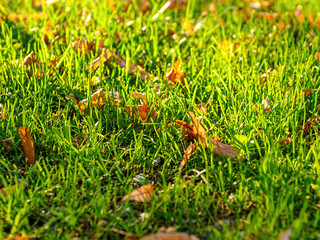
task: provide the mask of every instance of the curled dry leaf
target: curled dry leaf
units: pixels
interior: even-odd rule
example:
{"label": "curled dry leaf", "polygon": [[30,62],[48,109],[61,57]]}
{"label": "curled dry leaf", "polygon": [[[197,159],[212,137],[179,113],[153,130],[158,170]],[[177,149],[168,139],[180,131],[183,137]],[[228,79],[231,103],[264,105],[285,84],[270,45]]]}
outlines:
{"label": "curled dry leaf", "polygon": [[194,115],[191,111],[188,111],[188,113],[190,116],[194,125],[195,134],[200,137],[205,139],[206,137],[206,131],[203,127],[200,122]]}
{"label": "curled dry leaf", "polygon": [[175,84],[177,84],[182,83],[180,84],[185,85],[184,79],[185,77],[185,73],[184,75],[183,70],[180,70],[181,59],[177,60],[173,67],[174,68],[171,68],[167,71],[166,78],[171,82]]}
{"label": "curled dry leaf", "polygon": [[150,185],[144,185],[139,188],[124,196],[119,203],[121,204],[122,203],[127,200],[138,202],[141,202],[150,201],[152,197],[154,190],[154,188],[152,184],[148,184]]}
{"label": "curled dry leaf", "polygon": [[148,236],[144,236],[146,237],[141,238],[141,240],[199,240],[199,238],[193,235],[191,235],[184,233],[175,232],[173,233],[158,233]]}
{"label": "curled dry leaf", "polygon": [[11,147],[11,146],[13,143],[13,142],[12,138],[8,138],[8,139],[1,140],[0,143],[0,144],[4,144],[5,146],[4,147],[6,151],[9,151]]}
{"label": "curled dry leaf", "polygon": [[146,105],[131,106],[127,105],[126,108],[128,115],[131,115],[131,111],[133,110],[133,117],[135,121],[137,121],[139,120],[139,116],[141,117],[142,121],[146,123],[147,121],[148,115],[150,120],[151,119],[154,121],[157,115],[157,112],[153,107]]}
{"label": "curled dry leaf", "polygon": [[71,93],[65,98],[69,99],[67,98],[69,97],[70,98],[74,100],[77,105],[79,104],[79,100],[77,99],[76,98],[74,94],[72,93]]}
{"label": "curled dry leaf", "polygon": [[35,151],[34,142],[29,130],[28,127],[20,127],[19,130],[19,134],[22,141],[22,143],[24,150],[25,155],[27,159],[27,162],[28,166],[34,164],[35,160]]}

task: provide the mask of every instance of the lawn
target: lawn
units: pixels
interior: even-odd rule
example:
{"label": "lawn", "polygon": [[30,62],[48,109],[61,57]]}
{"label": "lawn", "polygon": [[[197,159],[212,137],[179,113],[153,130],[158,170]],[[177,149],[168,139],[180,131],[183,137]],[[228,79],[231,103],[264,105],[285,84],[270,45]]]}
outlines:
{"label": "lawn", "polygon": [[81,0],[49,1],[23,0],[0,1],[0,239],[152,239],[280,239],[320,239],[320,46],[320,0],[301,1],[279,0],[256,1],[252,0],[188,0]]}

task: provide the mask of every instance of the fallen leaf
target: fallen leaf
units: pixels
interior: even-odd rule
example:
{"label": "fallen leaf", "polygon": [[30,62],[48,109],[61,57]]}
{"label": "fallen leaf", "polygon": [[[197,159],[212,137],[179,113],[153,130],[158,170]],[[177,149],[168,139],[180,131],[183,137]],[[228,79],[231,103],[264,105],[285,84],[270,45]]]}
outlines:
{"label": "fallen leaf", "polygon": [[[200,139],[200,140],[204,147],[213,147],[213,152],[221,156],[228,157],[232,158],[233,159],[237,157],[239,153],[239,149],[238,149],[227,144],[221,143],[221,139],[213,138],[210,139],[210,144],[209,146],[206,140],[206,131],[203,127],[200,122],[194,115],[191,111],[187,111],[190,116],[194,125],[194,126],[191,125],[185,122],[178,120],[175,122],[177,125],[182,127],[187,133],[187,135],[184,135],[185,138],[194,140],[195,139]],[[185,153],[179,169],[181,171],[187,161],[196,150],[197,149],[197,145],[193,144],[194,145],[189,146],[186,151]]]}
{"label": "fallen leaf", "polygon": [[141,238],[141,240],[200,240],[199,238],[193,235],[191,235],[184,233],[174,232],[176,233],[158,233]]}
{"label": "fallen leaf", "polygon": [[146,105],[131,106],[127,105],[126,108],[128,115],[131,115],[132,109],[133,111],[133,117],[135,121],[137,121],[139,120],[139,116],[141,117],[142,121],[146,123],[148,115],[149,115],[149,119],[155,120],[156,116],[157,116],[157,112],[153,107]]}
{"label": "fallen leaf", "polygon": [[285,145],[290,143],[294,140],[293,139],[292,137],[281,137],[280,140],[281,143]]}
{"label": "fallen leaf", "polygon": [[179,171],[182,171],[183,167],[184,167],[188,160],[194,152],[196,152],[198,145],[198,143],[193,143],[195,144],[190,145],[186,150],[184,154],[183,159],[180,164]]}
{"label": "fallen leaf", "polygon": [[305,91],[305,95],[304,93],[305,97],[306,97],[310,94],[314,92],[316,90],[312,89],[306,89]]}
{"label": "fallen leaf", "polygon": [[4,147],[6,151],[9,151],[11,147],[11,146],[13,143],[13,142],[12,138],[7,138],[9,139],[0,140],[0,144],[5,144],[5,146]]}
{"label": "fallen leaf", "polygon": [[93,93],[89,99],[91,100],[91,103],[90,105],[88,102],[88,99],[85,99],[79,102],[79,111],[82,112],[88,108],[90,108],[90,107],[92,103],[93,106],[99,107],[105,104],[106,102],[106,93],[103,89],[99,89]]}
{"label": "fallen leaf", "polygon": [[27,162],[28,166],[34,164],[35,160],[35,151],[34,142],[29,130],[28,127],[20,127],[19,130],[19,134],[22,141],[22,143],[24,150],[25,155],[27,159]]}
{"label": "fallen leaf", "polygon": [[183,135],[185,139],[185,140],[189,142],[194,140],[198,139],[198,135],[196,133],[195,127],[192,125],[184,121],[178,120],[176,120],[175,123],[177,126],[182,127],[183,130],[187,132]]}
{"label": "fallen leaf", "polygon": [[298,133],[301,134],[301,132],[303,135],[304,137],[308,134],[309,130],[313,127],[313,123],[315,122],[318,123],[318,119],[314,117],[310,118],[305,123],[304,127],[303,132],[302,131],[302,127],[304,126],[300,126],[298,130]]}
{"label": "fallen leaf", "polygon": [[292,233],[292,229],[291,227],[285,231],[278,236],[279,237],[274,240],[289,240],[291,237]]}
{"label": "fallen leaf", "polygon": [[195,134],[201,138],[206,138],[206,131],[203,127],[198,119],[194,115],[191,111],[188,111],[188,113],[190,116],[194,125]]}
{"label": "fallen leaf", "polygon": [[152,197],[154,190],[154,188],[152,184],[148,184],[150,185],[144,185],[128,194],[123,197],[119,203],[121,204],[127,200],[138,202],[143,202],[150,201]]}
{"label": "fallen leaf", "polygon": [[177,84],[182,83],[180,84],[185,85],[184,79],[185,77],[185,75],[182,70],[180,70],[181,59],[180,59],[178,60],[177,60],[173,67],[174,68],[171,68],[167,71],[166,78],[171,82],[175,84]]}

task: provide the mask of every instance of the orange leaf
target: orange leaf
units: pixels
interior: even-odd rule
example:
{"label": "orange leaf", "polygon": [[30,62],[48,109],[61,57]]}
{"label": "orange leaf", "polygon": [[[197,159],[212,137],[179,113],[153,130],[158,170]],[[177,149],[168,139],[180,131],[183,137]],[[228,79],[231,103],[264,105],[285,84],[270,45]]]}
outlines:
{"label": "orange leaf", "polygon": [[175,122],[177,126],[182,127],[183,130],[187,132],[183,134],[185,135],[183,135],[186,141],[192,141],[198,139],[198,137],[196,133],[195,132],[195,127],[192,125],[184,121],[178,120],[175,121]]}
{"label": "orange leaf", "polygon": [[198,143],[193,143],[195,144],[190,145],[186,150],[184,154],[183,159],[180,164],[179,171],[181,172],[183,168],[187,162],[188,160],[194,152],[196,152],[198,145]]}
{"label": "orange leaf", "polygon": [[152,184],[148,184],[150,185],[146,185],[142,186],[139,188],[124,196],[119,203],[121,204],[122,203],[127,200],[138,202],[141,202],[150,201],[152,197],[154,190],[154,188]]}
{"label": "orange leaf", "polygon": [[34,164],[35,160],[35,151],[34,142],[29,130],[28,127],[20,127],[19,130],[19,134],[22,141],[22,143],[24,150],[25,155],[27,159],[27,162],[28,166]]}
{"label": "orange leaf", "polygon": [[203,127],[200,122],[194,115],[191,111],[188,111],[188,113],[190,116],[194,125],[195,129],[195,134],[200,137],[205,139],[206,137],[206,131]]}
{"label": "orange leaf", "polygon": [[310,94],[314,92],[316,90],[312,89],[306,89],[305,91],[305,95],[304,93],[305,97],[306,97]]}
{"label": "orange leaf", "polygon": [[181,59],[178,59],[174,65],[174,67],[169,69],[167,72],[166,77],[168,80],[175,84],[182,83],[180,84],[185,85],[184,79],[185,77],[185,73],[184,75],[183,71],[180,71],[180,67]]}
{"label": "orange leaf", "polygon": [[175,232],[173,233],[158,233],[148,236],[143,237],[141,240],[199,240],[199,238],[193,235],[191,235],[184,233]]}
{"label": "orange leaf", "polygon": [[150,118],[150,119],[155,120],[156,116],[157,116],[157,112],[151,107],[147,105],[130,106],[128,105],[127,104],[126,109],[129,116],[131,113],[131,109],[133,109],[133,116],[136,121],[139,119],[139,115],[141,117],[142,121],[146,123],[147,121],[147,117],[149,114]]}

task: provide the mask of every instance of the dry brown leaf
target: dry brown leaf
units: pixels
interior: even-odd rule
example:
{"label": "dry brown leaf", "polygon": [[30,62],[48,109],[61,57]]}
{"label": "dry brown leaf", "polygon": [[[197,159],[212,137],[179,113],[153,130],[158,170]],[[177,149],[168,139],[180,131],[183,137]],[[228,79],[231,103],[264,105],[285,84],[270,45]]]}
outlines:
{"label": "dry brown leaf", "polygon": [[227,144],[222,143],[217,141],[214,139],[210,139],[210,141],[213,145],[213,152],[221,156],[228,157],[235,159],[239,153],[240,152],[239,149],[238,149]]}
{"label": "dry brown leaf", "polygon": [[148,236],[144,236],[146,237],[141,238],[141,240],[200,240],[199,238],[193,235],[191,235],[184,233],[174,232],[176,233],[158,233]]}
{"label": "dry brown leaf", "polygon": [[[93,61],[93,62],[88,64],[87,67],[88,71],[92,71],[93,72],[97,70],[101,64],[103,64],[109,61],[113,55],[113,54],[109,49],[101,48],[103,49],[99,49],[99,54],[100,56]],[[102,55],[100,54],[104,54]]]}
{"label": "dry brown leaf", "polygon": [[24,150],[25,155],[27,159],[27,162],[28,166],[34,164],[35,160],[35,151],[34,142],[29,130],[28,127],[20,127],[19,130],[19,134],[22,141],[22,143]]}
{"label": "dry brown leaf", "polygon": [[166,78],[171,82],[175,84],[177,84],[182,83],[180,84],[185,85],[184,79],[185,77],[185,73],[184,75],[183,70],[180,70],[181,59],[178,59],[174,65],[173,68],[171,68],[167,71]]}
{"label": "dry brown leaf", "polygon": [[131,115],[131,111],[133,110],[133,117],[135,121],[137,121],[139,120],[139,116],[141,117],[142,121],[146,123],[148,115],[149,115],[149,119],[155,120],[156,116],[157,116],[157,112],[154,108],[147,105],[130,106],[128,105],[127,104],[126,108],[128,115]]}
{"label": "dry brown leaf", "polygon": [[[206,139],[206,131],[203,127],[200,122],[194,115],[192,112],[188,111],[188,113],[190,116],[194,125],[194,126],[191,125],[183,121],[178,120],[177,119],[175,123],[179,126],[181,126],[186,132],[187,133],[183,135],[186,139],[187,140],[191,140],[200,139],[200,140],[204,147],[207,147],[212,146],[213,148],[213,152],[221,156],[228,157],[235,159],[238,155],[240,151],[240,150],[227,144],[222,143],[220,138],[211,138],[210,141],[210,145],[208,146]],[[189,146],[186,151],[185,153],[179,169],[181,171],[187,161],[196,150],[198,145],[192,144],[194,145]]]}
{"label": "dry brown leaf", "polygon": [[188,111],[188,115],[189,114],[191,118],[195,128],[194,127],[195,131],[195,134],[200,137],[205,139],[206,137],[206,131],[203,127],[200,122],[194,115],[191,111]]}
{"label": "dry brown leaf", "polygon": [[181,172],[183,168],[187,162],[188,160],[194,152],[196,152],[198,145],[198,143],[193,143],[195,144],[190,145],[186,150],[184,154],[183,159],[180,164],[179,171]]}
{"label": "dry brown leaf", "polygon": [[285,145],[290,143],[294,140],[293,139],[292,137],[281,137],[280,140],[281,143]]}
{"label": "dry brown leaf", "polygon": [[183,130],[187,132],[183,135],[185,139],[185,140],[189,142],[194,140],[198,139],[198,135],[196,133],[195,127],[192,125],[184,121],[178,120],[176,120],[175,123],[177,126],[182,127]]}
{"label": "dry brown leaf", "polygon": [[316,90],[312,89],[306,89],[304,94],[306,98],[309,94],[310,94],[314,92]]}
{"label": "dry brown leaf", "polygon": [[[99,89],[93,93],[90,98],[93,106],[99,107],[105,104],[106,102],[106,93],[103,89]],[[79,108],[80,112],[82,112],[88,108],[90,108],[91,104],[88,104],[88,99],[85,99],[79,102]]]}
{"label": "dry brown leaf", "polygon": [[8,139],[1,140],[0,143],[1,144],[5,144],[4,148],[5,148],[6,151],[9,151],[11,147],[11,146],[13,143],[13,142],[12,138],[8,138]]}
{"label": "dry brown leaf", "polygon": [[304,126],[303,132],[302,132],[302,128],[303,126],[300,126],[298,130],[299,135],[300,134],[302,133],[303,135],[304,137],[308,134],[309,130],[313,127],[313,123],[315,122],[318,123],[318,119],[315,117],[311,117],[313,118],[309,118],[306,122]]}
{"label": "dry brown leaf", "polygon": [[150,201],[152,197],[154,190],[154,188],[152,184],[148,184],[150,185],[144,185],[128,194],[123,197],[119,203],[121,204],[127,200],[138,202],[143,202]]}

